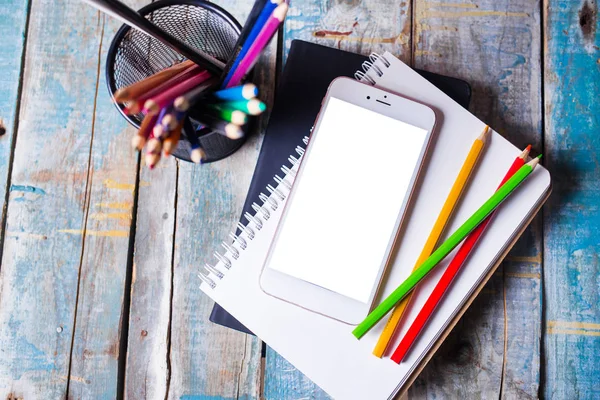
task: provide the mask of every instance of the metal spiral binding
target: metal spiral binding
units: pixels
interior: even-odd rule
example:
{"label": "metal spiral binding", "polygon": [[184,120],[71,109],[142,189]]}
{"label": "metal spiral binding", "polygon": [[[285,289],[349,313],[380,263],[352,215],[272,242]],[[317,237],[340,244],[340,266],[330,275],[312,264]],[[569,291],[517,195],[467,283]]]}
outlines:
{"label": "metal spiral binding", "polygon": [[390,63],[386,58],[376,53],[371,53],[369,56],[369,58],[373,64],[374,62],[380,61],[384,64],[386,68],[389,68],[391,64]]}
{"label": "metal spiral binding", "polygon": [[[267,220],[270,218],[270,213],[264,206],[260,206],[256,203],[254,203],[253,202],[252,207],[257,214],[260,213],[261,213],[264,219]],[[291,184],[290,187],[291,189]]]}
{"label": "metal spiral binding", "polygon": [[282,178],[278,175],[276,175],[275,174],[274,179],[276,182],[276,183],[284,185],[288,190],[291,190],[292,186],[289,182],[284,179],[286,178]]}
{"label": "metal spiral binding", "polygon": [[369,61],[364,61],[362,64],[362,70],[356,71],[354,75],[355,79],[361,82],[370,84],[375,86],[376,82],[375,79],[369,74],[375,74],[380,77],[382,77],[384,73],[383,68],[389,68],[391,64],[386,58],[376,53],[371,53],[369,57]]}
{"label": "metal spiral binding", "polygon": [[[280,189],[285,188],[288,192],[291,190],[293,181],[296,176],[296,171],[288,166],[284,165],[280,168],[285,175],[283,178],[278,175],[274,175],[274,180],[279,186],[279,188],[269,184],[265,188],[272,195],[270,196],[260,192],[259,199],[263,204],[253,203],[252,208],[255,212],[254,216],[247,212],[243,216],[249,223],[245,225],[239,222],[236,225],[238,231],[246,235],[244,238],[232,231],[228,236],[232,239],[232,243],[222,242],[221,245],[225,250],[224,254],[214,251],[214,256],[219,263],[228,270],[232,267],[233,263],[232,259],[237,260],[250,244],[256,235],[255,230],[261,230],[265,222],[271,218],[271,210],[275,211],[279,208],[280,201],[284,201],[287,197],[287,193]],[[218,285],[212,277],[214,276],[220,280],[225,276],[225,272],[218,269],[216,265],[206,263],[198,275],[200,279],[213,289]],[[301,160],[305,152],[304,147],[298,146],[294,149],[298,157],[291,154],[287,160],[295,167]],[[304,144],[308,146],[309,138],[310,137],[306,136],[302,139]]]}
{"label": "metal spiral binding", "polygon": [[367,82],[372,85],[375,85],[376,81],[375,83],[374,79],[367,75],[364,71],[360,70],[359,70],[354,73],[354,75],[355,79],[359,81],[364,83]]}

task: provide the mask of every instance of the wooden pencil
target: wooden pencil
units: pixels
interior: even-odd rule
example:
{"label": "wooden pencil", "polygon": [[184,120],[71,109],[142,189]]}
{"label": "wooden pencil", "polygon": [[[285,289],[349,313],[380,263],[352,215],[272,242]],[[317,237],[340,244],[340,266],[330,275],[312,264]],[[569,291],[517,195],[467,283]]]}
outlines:
{"label": "wooden pencil", "polygon": [[162,149],[165,156],[169,156],[176,147],[180,139],[181,134],[183,125],[183,122],[179,122],[176,126],[170,133],[163,141]]}
{"label": "wooden pencil", "polygon": [[214,103],[206,104],[206,106],[217,110],[238,110],[250,115],[258,115],[266,110],[266,105],[261,101],[257,99],[253,99],[249,100],[239,101],[219,103]]}
{"label": "wooden pencil", "polygon": [[375,308],[369,314],[351,333],[359,340],[396,305],[410,293],[422,279],[426,276],[496,209],[505,200],[513,193],[521,183],[525,181],[539,163],[541,155],[524,165],[503,185],[453,233],[403,282]]}
{"label": "wooden pencil", "polygon": [[205,96],[209,89],[213,87],[217,82],[216,78],[211,78],[189,91],[177,97],[174,101],[174,107],[177,111],[184,112],[188,111],[196,102]]}
{"label": "wooden pencil", "polygon": [[242,49],[244,44],[250,33],[256,25],[257,20],[261,13],[267,0],[255,0],[252,8],[243,26],[230,57],[226,65],[221,74],[220,80],[222,83],[236,60],[239,54]]}
{"label": "wooden pencil", "polygon": [[146,147],[146,152],[145,157],[146,165],[152,170],[160,160],[161,157],[162,143],[160,139],[156,138],[152,134]]}
{"label": "wooden pencil", "polygon": [[197,75],[206,72],[197,65],[193,65],[178,74],[155,87],[149,91],[140,95],[140,96],[131,101],[127,106],[124,111],[130,115],[139,113],[147,100],[167,90],[172,87]]}
{"label": "wooden pencil", "polygon": [[267,45],[284,19],[288,10],[288,6],[285,2],[276,7],[270,16],[267,22],[262,29],[256,39],[251,45],[247,53],[233,71],[231,77],[227,82],[226,87],[238,86],[244,77],[252,68],[258,59],[262,51]]}
{"label": "wooden pencil", "polygon": [[137,98],[182,72],[195,64],[191,60],[186,60],[154,74],[148,77],[130,85],[120,89],[115,92],[114,97],[115,101],[121,103],[135,100]]}
{"label": "wooden pencil", "polygon": [[[460,269],[467,259],[491,220],[495,212],[489,216],[467,237],[450,263],[424,305],[395,350],[391,358],[395,363],[400,363],[407,353],[419,334],[438,305]],[[498,187],[498,189],[524,165],[529,153],[531,146],[528,146],[514,161]]]}
{"label": "wooden pencil", "polygon": [[[206,154],[200,142],[198,132],[194,128],[189,119],[184,121],[184,127],[186,136],[191,146],[190,157],[193,162],[198,164],[199,163],[206,159]],[[204,129],[208,131],[208,128],[204,128]]]}
{"label": "wooden pencil", "polygon": [[157,121],[158,116],[146,116],[142,121],[139,129],[136,134],[132,139],[132,146],[137,149],[141,151],[146,143],[147,140],[153,128]]}
{"label": "wooden pencil", "polygon": [[232,87],[214,92],[212,96],[220,101],[237,101],[250,100],[258,96],[258,89],[253,83],[248,83],[238,86]]}
{"label": "wooden pencil", "polygon": [[243,129],[239,126],[230,122],[224,121],[209,114],[202,114],[201,116],[195,117],[201,124],[233,140],[239,139],[243,137],[244,133]]}
{"label": "wooden pencil", "polygon": [[[445,201],[438,217],[421,252],[413,269],[414,272],[433,252],[464,190],[475,167],[484,147],[490,132],[489,127],[485,126],[484,130],[479,137],[475,140]],[[395,307],[382,332],[372,353],[378,357],[382,357],[400,323],[408,302],[410,301],[411,296],[410,294]]]}
{"label": "wooden pencil", "polygon": [[150,98],[145,102],[143,111],[149,114],[154,114],[159,112],[161,108],[162,108],[173,102],[176,98],[184,94],[200,85],[210,78],[212,76],[206,70],[196,75],[175,85],[170,87],[162,92]]}
{"label": "wooden pencil", "polygon": [[229,122],[233,123],[239,126],[242,126],[246,124],[248,120],[247,114],[242,111],[229,109],[220,109],[212,108],[204,106],[201,106],[194,110],[194,114],[202,115],[207,114],[223,120]]}

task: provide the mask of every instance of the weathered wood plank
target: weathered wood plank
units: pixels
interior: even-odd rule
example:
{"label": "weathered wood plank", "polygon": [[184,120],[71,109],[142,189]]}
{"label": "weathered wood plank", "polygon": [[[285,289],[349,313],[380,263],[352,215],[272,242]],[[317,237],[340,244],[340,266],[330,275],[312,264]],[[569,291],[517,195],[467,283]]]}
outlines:
{"label": "weathered wood plank", "polygon": [[600,398],[600,367],[597,362],[600,351],[600,263],[598,257],[600,253],[600,233],[598,229],[600,214],[598,206],[600,173],[598,158],[600,151],[600,121],[598,117],[600,113],[600,28],[598,14],[598,1],[549,0],[544,2],[545,20],[544,62],[545,66],[544,86],[546,119],[545,153],[546,163],[553,177],[554,192],[544,211],[544,272],[545,314],[544,340],[546,365],[543,379],[546,383],[541,394],[551,399],[574,398]]}
{"label": "weathered wood plank", "polygon": [[[3,39],[0,43],[0,91],[0,203],[0,231],[4,223],[6,207],[5,200],[8,189],[7,184],[9,167],[16,124],[16,115],[18,111],[19,87],[21,80],[21,70],[23,62],[29,5],[29,1],[16,0],[12,1],[4,1],[0,9],[0,35]],[[2,245],[3,232],[0,232],[0,249]]]}
{"label": "weathered wood plank", "polygon": [[[414,36],[414,63],[415,67],[465,79],[472,85],[473,93],[470,110],[521,148],[530,142],[539,152],[541,140],[541,93],[539,7],[535,1],[455,1],[438,3],[421,0],[415,2]],[[541,233],[540,220],[536,220],[511,252],[509,259],[497,272],[410,390],[409,397],[439,396],[448,397],[536,397],[539,383],[540,299]]]}
{"label": "weathered wood plank", "polygon": [[[212,251],[218,249],[220,240],[224,240],[239,216],[263,136],[255,135],[232,157],[213,164],[197,166],[182,162],[161,163],[156,171],[142,171],[142,180],[150,181],[150,187],[140,188],[132,294],[128,346],[126,381],[126,395],[130,398],[185,398],[189,396],[224,398],[258,398],[260,394],[260,363],[261,343],[258,339],[212,324],[208,319],[213,302],[199,291],[198,267],[212,258]],[[271,52],[261,60],[256,80],[261,90],[261,97],[271,102],[275,53]],[[221,0],[221,5],[243,22],[252,4]]]}
{"label": "weathered wood plank", "polygon": [[[200,281],[197,275],[204,262],[214,263],[213,250],[223,253],[220,242],[228,239],[228,233],[234,230],[241,213],[262,141],[263,129],[267,115],[263,115],[254,132],[242,149],[226,159],[213,164],[199,167],[181,162],[179,166],[174,272],[172,325],[170,362],[172,370],[169,399],[177,399],[186,395],[200,395],[212,398],[259,399],[260,395],[262,342],[257,338],[212,324],[208,319],[214,303],[198,289]],[[261,98],[271,107],[275,80],[277,38],[274,38],[255,69],[254,81],[259,87]],[[253,2],[243,3],[227,0],[217,2],[230,12],[243,24]]]}
{"label": "weathered wood plank", "polygon": [[[105,75],[105,60],[113,35],[121,25],[118,21],[102,14],[98,23],[98,30],[102,37],[101,46],[98,56],[98,73],[96,105],[94,119],[86,210],[86,223],[85,228],[87,232],[110,232],[105,235],[85,235],[83,255],[81,259],[78,301],[70,371],[69,398],[115,398],[118,394],[119,359],[125,356],[120,354],[121,330],[125,307],[123,303],[126,289],[126,280],[129,256],[131,222],[138,161],[137,155],[130,146],[130,140],[135,131],[116,110],[106,88]],[[146,2],[139,0],[126,3],[139,8]],[[75,7],[90,7],[79,2]]]}
{"label": "weathered wood plank", "polygon": [[129,326],[125,379],[125,397],[132,399],[165,399],[167,391],[169,376],[168,363],[172,278],[173,232],[174,234],[177,169],[176,162],[172,159],[162,160],[154,170],[150,171],[145,165],[141,165],[140,180],[150,184],[140,185],[139,189],[133,271],[132,278]]}
{"label": "weathered wood plank", "polygon": [[[368,0],[348,2],[344,1],[304,0],[292,2],[284,28],[284,47],[283,56],[285,60],[293,39],[300,39],[367,55],[373,52],[381,52],[389,51],[405,61],[411,61],[411,27],[410,23],[411,1],[398,1]],[[265,362],[264,393],[265,399],[320,398],[329,398],[324,392],[273,350],[268,349]],[[356,65],[357,70],[362,66]]]}
{"label": "weathered wood plank", "polygon": [[284,30],[284,58],[289,50],[292,39],[300,39],[353,52],[367,55],[373,52],[381,53],[388,51],[408,62],[411,57],[411,2],[407,0],[358,0],[352,1],[302,0],[291,2]]}
{"label": "weathered wood plank", "polygon": [[[102,227],[85,231],[92,186],[90,168],[100,169],[97,157],[91,157],[96,109],[96,90],[102,29],[102,20],[96,11],[77,2],[38,0],[33,2],[30,17],[21,107],[11,183],[0,283],[1,291],[0,306],[0,395],[5,397],[9,394],[29,398],[65,398],[69,379],[69,365],[77,297],[78,280],[82,259],[89,256],[83,248],[86,237],[94,236],[108,241],[125,240],[117,234],[121,229]],[[105,141],[96,151],[110,151]]]}

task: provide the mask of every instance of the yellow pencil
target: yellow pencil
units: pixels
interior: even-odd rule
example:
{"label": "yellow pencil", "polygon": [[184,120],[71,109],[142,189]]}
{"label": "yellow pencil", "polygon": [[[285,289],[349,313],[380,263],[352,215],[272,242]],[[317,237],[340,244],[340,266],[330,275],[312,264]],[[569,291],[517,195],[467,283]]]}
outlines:
{"label": "yellow pencil", "polygon": [[[456,179],[444,204],[413,270],[419,267],[431,254],[434,250],[455,207],[458,202],[465,187],[483,149],[489,134],[489,128],[487,125],[481,134],[474,142]],[[405,309],[411,299],[411,295],[409,295],[395,307],[383,330],[372,353],[378,357],[382,357],[402,318]]]}

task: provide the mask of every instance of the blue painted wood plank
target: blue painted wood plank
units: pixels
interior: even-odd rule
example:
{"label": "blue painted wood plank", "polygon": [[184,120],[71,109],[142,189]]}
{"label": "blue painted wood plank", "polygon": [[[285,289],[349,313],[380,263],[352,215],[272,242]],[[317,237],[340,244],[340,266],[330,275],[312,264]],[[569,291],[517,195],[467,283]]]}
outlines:
{"label": "blue painted wood plank", "polygon": [[[8,174],[17,116],[19,93],[19,85],[21,81],[21,72],[25,48],[26,26],[29,7],[30,2],[21,0],[6,0],[0,6],[0,41],[0,200],[1,204],[0,223],[4,222],[6,206],[5,201],[7,190]],[[0,247],[2,244],[2,234],[0,234]]]}
{"label": "blue painted wood plank", "polygon": [[[96,58],[97,80],[90,86],[97,90],[90,148],[89,179],[87,193],[85,233],[84,243],[80,264],[79,289],[70,370],[69,398],[84,398],[111,399],[118,396],[118,384],[119,362],[125,355],[120,352],[122,322],[124,318],[124,297],[129,288],[125,288],[129,254],[129,242],[138,160],[137,153],[131,148],[130,141],[135,129],[127,123],[114,106],[106,88],[105,73],[105,61],[112,37],[122,23],[102,14],[97,14],[98,36],[101,40]],[[145,0],[134,0],[126,3],[138,8],[144,4]],[[88,5],[81,3],[76,7],[87,8],[84,12],[93,11]],[[97,235],[92,232],[104,232]]]}
{"label": "blue painted wood plank", "polygon": [[[415,8],[414,66],[420,68],[464,79],[471,84],[473,90],[470,111],[521,148],[530,143],[538,153],[541,149],[541,90],[539,6],[533,1],[494,1],[480,0],[439,2],[416,1]],[[536,220],[524,235],[451,333],[410,391],[409,396],[492,397],[537,397],[539,380],[541,299],[540,293],[541,235],[540,220]]]}
{"label": "blue painted wood plank", "polygon": [[545,159],[553,178],[554,191],[544,211],[544,287],[546,310],[544,341],[546,365],[544,376],[543,396],[554,399],[571,398],[591,399],[600,397],[600,367],[597,360],[600,350],[600,262],[598,258],[600,251],[600,213],[598,208],[600,172],[598,157],[600,153],[600,97],[600,26],[598,16],[598,3],[594,1],[550,0],[545,3],[546,18],[545,35],[545,106],[546,114]]}
{"label": "blue painted wood plank", "polygon": [[411,58],[411,25],[410,21],[411,7],[411,1],[366,0],[354,1],[301,0],[291,2],[289,11],[286,18],[284,30],[284,61],[293,39],[299,39],[366,55],[375,52],[381,53],[389,51],[398,57],[409,62]]}
{"label": "blue painted wood plank", "polygon": [[89,8],[71,2],[45,0],[34,2],[31,8],[19,126],[13,168],[0,276],[0,347],[3,353],[0,359],[0,396],[62,398],[66,396],[78,280],[82,249],[82,235],[77,235],[84,227],[90,142],[93,123],[100,36],[98,14]]}
{"label": "blue painted wood plank", "polygon": [[116,112],[107,95],[103,78],[103,64],[110,34],[119,26],[85,4],[68,1],[37,1],[32,5],[21,111],[8,211],[1,275],[0,346],[4,351],[0,364],[0,393],[19,397],[82,398],[114,398],[117,394],[117,383],[121,313],[128,253],[136,158],[129,144],[132,131]]}

